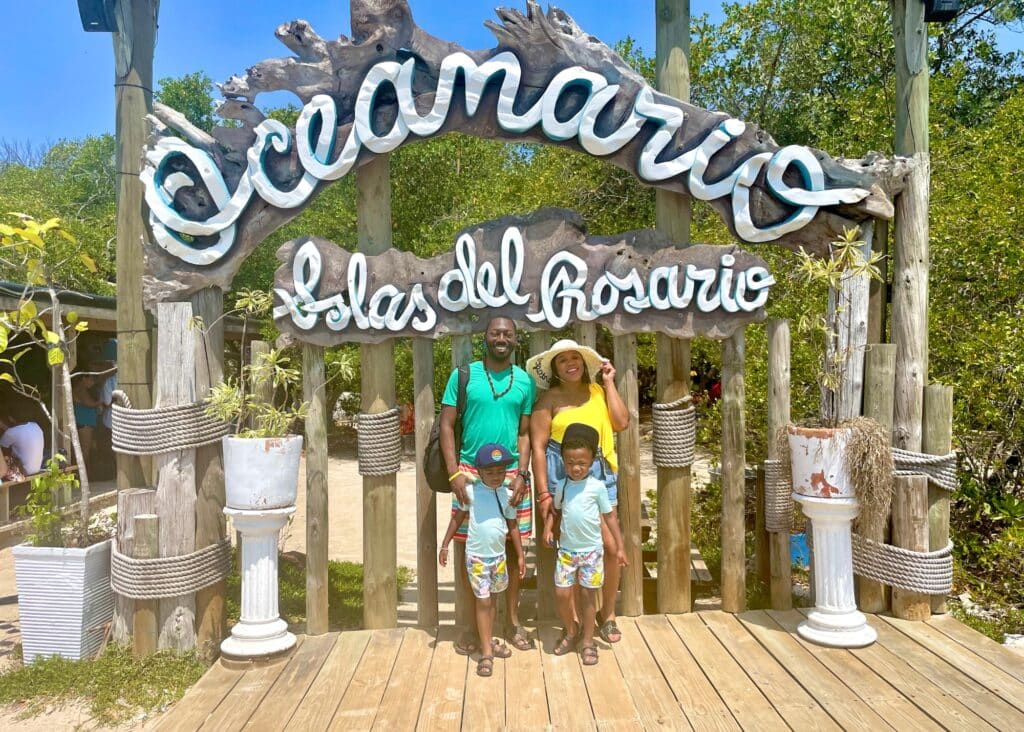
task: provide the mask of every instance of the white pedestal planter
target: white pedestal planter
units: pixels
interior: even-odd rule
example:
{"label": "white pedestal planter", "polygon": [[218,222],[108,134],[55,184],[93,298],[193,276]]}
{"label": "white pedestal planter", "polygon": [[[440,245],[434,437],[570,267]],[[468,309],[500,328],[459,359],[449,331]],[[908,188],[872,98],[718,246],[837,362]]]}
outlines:
{"label": "white pedestal planter", "polygon": [[98,650],[105,636],[106,624],[112,620],[115,599],[110,584],[111,540],[83,548],[57,548],[22,545],[13,547],[24,662],[29,665],[37,657],[56,655],[70,659],[89,658]]}
{"label": "white pedestal planter", "polygon": [[846,444],[850,434],[849,429],[819,428],[810,428],[791,425],[787,428],[790,452],[792,485],[794,492],[801,495],[825,498],[855,498],[844,461]]}
{"label": "white pedestal planter", "polygon": [[302,451],[303,439],[300,435],[270,438],[242,438],[228,435],[222,439],[224,461],[226,506],[233,509],[258,511],[294,506],[296,501],[299,465]]}
{"label": "white pedestal planter", "polygon": [[291,649],[296,643],[296,637],[287,630],[287,623],[279,617],[278,592],[278,539],[280,530],[295,510],[294,505],[286,508],[263,510],[239,510],[225,507],[224,511],[232,520],[233,526],[241,535],[241,618],[221,645],[222,653],[234,657],[251,658],[273,655]]}
{"label": "white pedestal planter", "polygon": [[798,633],[807,640],[826,646],[846,648],[867,646],[876,640],[876,632],[866,622],[866,618],[856,607],[854,591],[851,534],[851,525],[859,510],[859,503],[854,498],[817,498],[794,493],[792,498],[800,504],[805,515],[810,519],[813,533],[814,582],[816,606],[798,628]]}

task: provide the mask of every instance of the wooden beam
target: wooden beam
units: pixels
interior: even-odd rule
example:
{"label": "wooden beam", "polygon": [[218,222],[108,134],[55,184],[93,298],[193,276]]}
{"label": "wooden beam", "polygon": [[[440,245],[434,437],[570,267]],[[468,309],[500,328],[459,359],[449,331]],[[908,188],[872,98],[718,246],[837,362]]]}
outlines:
{"label": "wooden beam", "polygon": [[434,371],[433,354],[433,340],[425,338],[412,338],[415,424],[417,539],[417,567],[416,572],[418,624],[424,628],[432,628],[438,625],[437,512],[437,495],[427,484],[420,456],[424,455],[435,413],[435,404],[433,392]]}
{"label": "wooden beam", "polygon": [[[120,0],[116,15],[119,30],[112,35],[113,43],[115,76],[117,208],[116,217],[118,388],[126,391],[135,409],[149,408],[153,405],[151,363],[153,323],[143,306],[142,279],[144,268],[143,248],[147,238],[148,209],[144,201],[144,189],[139,177],[143,158],[141,153],[148,139],[147,113],[152,112],[153,62],[159,2],[155,0]],[[150,460],[118,453],[116,457],[118,488],[123,489],[147,486]]]}
{"label": "wooden beam", "polygon": [[625,545],[625,552],[629,565],[622,569],[620,585],[621,593],[621,614],[628,616],[643,615],[643,573],[641,527],[641,514],[642,496],[640,476],[640,447],[636,335],[630,334],[614,337],[614,362],[618,377],[617,387],[630,414],[630,425],[618,435],[617,451],[619,458],[618,493],[618,512]]}
{"label": "wooden beam", "polygon": [[309,405],[305,426],[306,488],[306,592],[307,634],[312,635],[325,634],[329,627],[328,580],[329,515],[328,468],[328,425],[324,349],[319,346],[303,344],[303,398]]}
{"label": "wooden beam", "polygon": [[877,264],[882,281],[872,279],[869,286],[869,297],[867,331],[867,344],[886,342],[886,327],[888,307],[888,269],[889,247],[889,222],[884,220],[876,220],[874,224],[875,228],[871,249],[885,257]]}
{"label": "wooden beam", "polygon": [[[924,419],[922,443],[922,452],[930,454],[943,455],[951,453],[952,447],[953,387],[940,384],[931,384],[924,389]],[[934,485],[929,480],[928,495],[928,537],[929,551],[944,549],[949,541],[950,492],[941,487]],[[931,613],[942,614],[946,613],[945,597],[940,595],[931,595]]]}
{"label": "wooden beam", "polygon": [[[180,556],[194,551],[196,538],[196,450],[176,450],[155,457],[158,474],[156,502],[160,536],[159,547],[161,557]],[[191,303],[159,303],[158,308],[158,323],[157,407],[165,407],[189,404],[195,401],[195,333],[190,326],[193,312]],[[183,651],[195,648],[195,595],[160,599],[159,613],[159,647]]]}
{"label": "wooden beam", "polygon": [[[226,524],[223,512],[225,501],[223,454],[221,442],[196,449],[196,549],[219,543],[225,536]],[[202,318],[206,331],[195,330],[196,389],[198,398],[205,398],[212,387],[222,382],[224,375],[224,337],[223,294],[219,287],[209,287],[192,296],[193,313]],[[219,654],[219,646],[226,634],[225,596],[226,584],[223,580],[196,592],[196,630],[198,651],[207,662],[212,662]]]}
{"label": "wooden beam", "polygon": [[[539,540],[535,542],[537,558],[536,562],[537,582],[537,620],[549,620],[557,617],[553,583],[555,564],[555,550]],[[544,331],[536,331],[529,334],[529,351],[532,356],[547,350],[552,344],[551,333]],[[542,538],[543,526],[539,504],[534,500],[534,523],[538,539]],[[585,329],[582,334],[584,338],[591,338],[592,347],[596,347],[596,326],[589,324],[580,327]],[[579,341],[583,346],[583,340]]]}
{"label": "wooden beam", "polygon": [[[778,434],[791,421],[790,382],[791,377],[790,366],[790,325],[788,320],[773,319],[767,323],[768,345],[768,424],[767,457],[771,460],[783,460],[785,456],[780,454],[778,446]],[[769,532],[770,558],[770,603],[773,610],[790,610],[792,605],[790,532]]]}
{"label": "wooden beam", "polygon": [[[928,479],[924,476],[897,476],[895,480],[895,492],[892,511],[892,533],[893,545],[918,552],[928,552]],[[899,618],[909,620],[926,620],[931,614],[930,598],[927,594],[892,588],[892,613]]]}
{"label": "wooden beam", "polygon": [[[863,415],[879,422],[891,435],[893,420],[894,381],[896,353],[896,346],[889,344],[872,344],[867,347],[865,354],[865,385]],[[857,585],[859,606],[862,611],[873,613],[884,612],[889,606],[887,586],[865,577],[857,576]],[[889,520],[885,519],[873,534],[864,533],[865,537],[881,543],[889,540]]]}
{"label": "wooden beam", "polygon": [[[453,541],[454,553],[452,561],[454,577],[456,626],[461,628],[475,627],[475,621],[473,599],[468,582],[468,578],[465,571],[460,568],[465,568],[465,542]],[[469,335],[460,335],[451,337],[451,348],[452,368],[456,369],[471,362],[473,357],[472,340]],[[450,494],[448,500],[450,505],[452,499]]]}
{"label": "wooden beam", "polygon": [[[371,629],[397,626],[397,506],[395,474],[363,477],[364,607],[364,627]],[[369,255],[382,253],[392,247],[390,171],[389,156],[378,156],[358,170],[356,175],[358,250]],[[394,354],[393,340],[381,343],[361,345],[362,411],[369,414],[382,413],[395,405]]]}
{"label": "wooden beam", "polygon": [[722,579],[722,610],[737,614],[746,610],[745,581],[745,428],[744,403],[745,337],[742,330],[722,342],[722,456],[721,479],[722,505],[721,547]]}

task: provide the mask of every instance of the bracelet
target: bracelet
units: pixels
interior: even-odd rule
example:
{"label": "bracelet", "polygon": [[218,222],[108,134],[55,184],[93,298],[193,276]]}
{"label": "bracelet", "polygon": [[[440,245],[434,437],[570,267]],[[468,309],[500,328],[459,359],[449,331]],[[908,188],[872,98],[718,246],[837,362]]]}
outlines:
{"label": "bracelet", "polygon": [[553,495],[548,491],[538,494],[538,503],[542,502],[547,499],[548,500],[553,500]]}
{"label": "bracelet", "polygon": [[464,473],[462,472],[464,471],[458,470],[455,473],[451,474],[448,478],[448,482],[450,483],[456,477]]}

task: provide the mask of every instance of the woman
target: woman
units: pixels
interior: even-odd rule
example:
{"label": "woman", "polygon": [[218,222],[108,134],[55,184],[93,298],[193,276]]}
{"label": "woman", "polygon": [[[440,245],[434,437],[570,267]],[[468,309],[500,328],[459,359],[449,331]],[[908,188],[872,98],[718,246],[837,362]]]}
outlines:
{"label": "woman", "polygon": [[90,372],[77,373],[73,377],[72,394],[74,411],[83,458],[88,465],[91,458],[91,453],[95,432],[100,420],[100,411],[103,405],[93,392],[96,382],[96,376]]}
{"label": "woman", "polygon": [[[591,468],[591,475],[605,482],[612,506],[617,506],[617,480],[618,462],[614,444],[614,433],[624,430],[629,425],[629,413],[615,385],[616,370],[609,360],[602,358],[597,352],[570,339],[557,341],[549,350],[528,359],[526,369],[540,389],[530,422],[532,460],[538,503],[545,518],[551,509],[551,493],[566,474],[560,451],[560,442],[567,426],[573,423],[582,423],[593,427],[599,434],[599,453]],[[619,583],[620,569],[617,562],[606,562],[601,611],[598,616],[601,637],[611,644],[622,639],[615,621],[615,601]],[[606,556],[615,556],[616,544],[610,532],[602,532]]]}

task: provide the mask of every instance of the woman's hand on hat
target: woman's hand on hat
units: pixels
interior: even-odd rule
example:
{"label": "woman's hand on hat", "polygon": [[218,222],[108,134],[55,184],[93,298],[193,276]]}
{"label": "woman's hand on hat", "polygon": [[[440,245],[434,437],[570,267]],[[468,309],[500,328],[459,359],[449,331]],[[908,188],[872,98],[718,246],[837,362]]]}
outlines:
{"label": "woman's hand on hat", "polygon": [[601,365],[599,370],[600,376],[604,383],[613,382],[617,373],[616,369],[610,360],[604,360]]}

